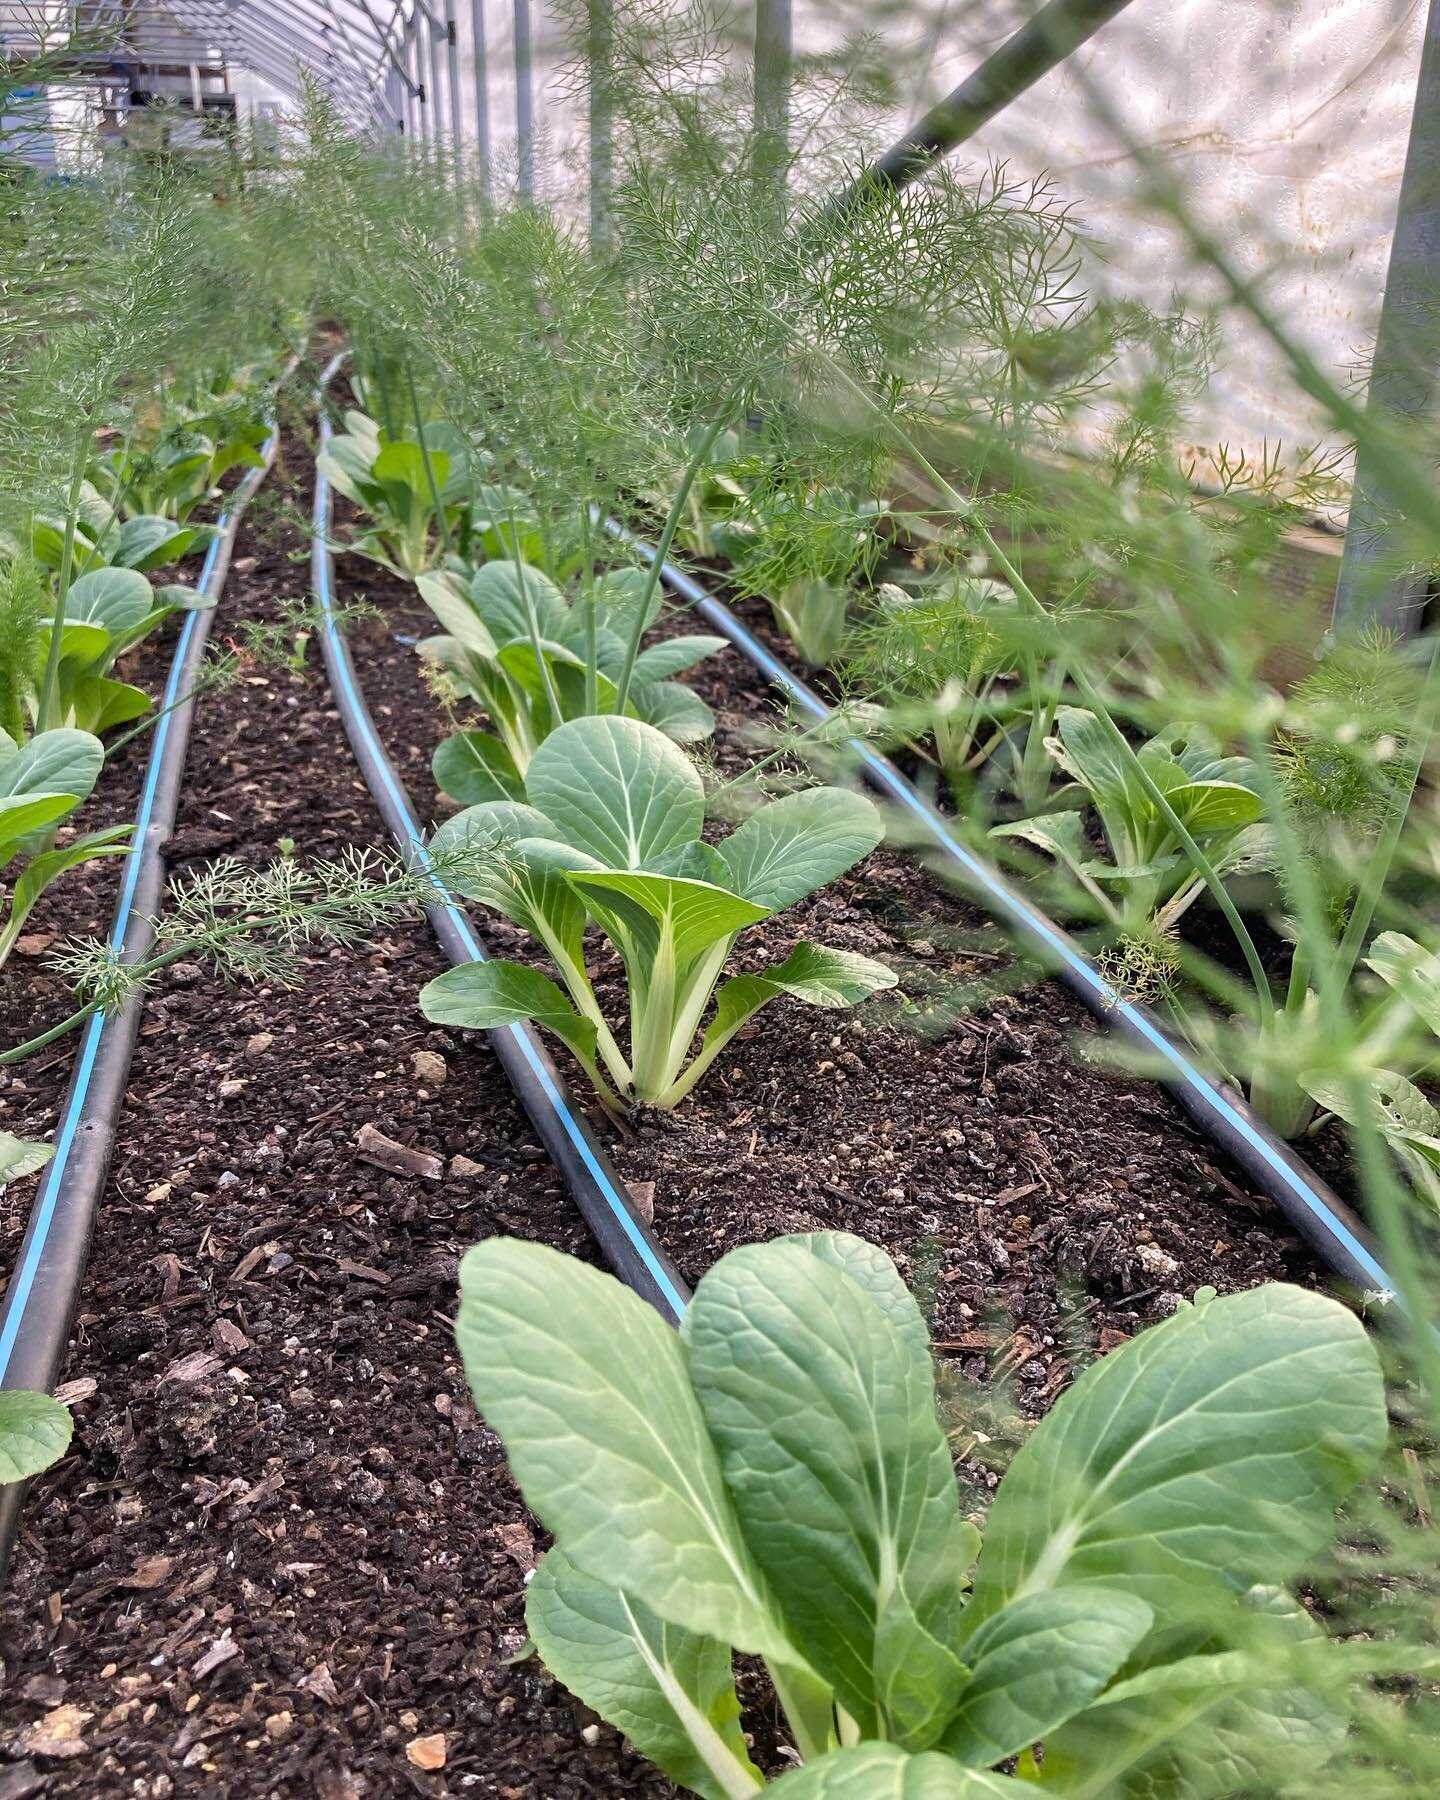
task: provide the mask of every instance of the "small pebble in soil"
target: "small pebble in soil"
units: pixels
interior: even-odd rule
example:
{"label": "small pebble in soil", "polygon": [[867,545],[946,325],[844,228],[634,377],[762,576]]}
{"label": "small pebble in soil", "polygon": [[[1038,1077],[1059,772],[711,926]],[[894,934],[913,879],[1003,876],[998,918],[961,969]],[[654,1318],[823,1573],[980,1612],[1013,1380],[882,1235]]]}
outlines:
{"label": "small pebble in soil", "polygon": [[448,1068],[444,1057],[435,1052],[426,1050],[412,1052],[411,1059],[412,1070],[417,1081],[431,1087],[439,1087],[444,1085],[448,1074]]}

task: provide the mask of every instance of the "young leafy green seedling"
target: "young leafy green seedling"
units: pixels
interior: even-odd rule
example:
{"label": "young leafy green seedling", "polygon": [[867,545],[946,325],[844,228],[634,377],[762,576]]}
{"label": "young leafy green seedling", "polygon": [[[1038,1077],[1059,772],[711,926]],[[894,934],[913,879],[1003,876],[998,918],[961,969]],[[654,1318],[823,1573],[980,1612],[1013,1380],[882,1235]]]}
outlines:
{"label": "young leafy green seedling", "polygon": [[[174,612],[207,610],[215,603],[199,590],[182,584],[167,584],[157,589],[136,569],[113,566],[94,569],[72,581],[67,595],[57,672],[55,717],[67,724],[96,735],[141,717],[152,709],[151,696],[142,688],[115,679],[110,672],[119,656],[134,646]],[[47,650],[53,625],[47,620],[40,635]]]}
{"label": "young leafy green seedling", "polygon": [[[1109,918],[1126,930],[1169,930],[1204,888],[1204,879],[1181,844],[1169,819],[1160,811],[1095,714],[1064,705],[1057,712],[1057,733],[1046,746],[1098,815],[1114,861],[1092,857],[1086,846],[1081,812],[1061,809],[995,828],[991,835],[1022,838],[1040,847],[1070,871]],[[1269,835],[1260,822],[1265,809],[1254,764],[1246,757],[1224,756],[1202,730],[1178,727],[1149,740],[1138,752],[1138,760],[1220,876],[1269,865]],[[1118,904],[1109,898],[1112,887],[1121,892]]]}
{"label": "young leafy green seedling", "polygon": [[38,733],[22,746],[0,729],[0,869],[19,856],[26,864],[10,881],[5,905],[0,906],[0,966],[10,954],[32,909],[51,883],[68,869],[96,857],[125,853],[132,827],[125,823],[84,835],[63,846],[54,848],[55,828],[88,797],[104,765],[104,750],[97,737],[81,730],[59,727]]}
{"label": "young leafy green seedling", "polygon": [[[764,973],[737,975],[716,990],[739,933],[843,874],[878,844],[883,831],[875,807],[862,796],[835,787],[803,790],[762,807],[716,847],[703,841],[704,791],[699,774],[665,735],[641,721],[611,715],[572,720],[550,733],[531,759],[523,801],[494,801],[465,810],[437,831],[432,847],[444,854],[465,846],[492,853],[456,883],[462,892],[504,914],[545,945],[567,991],[538,971],[509,961],[471,964],[448,971],[421,990],[421,1010],[434,1022],[484,1030],[531,1019],[563,1039],[611,1108],[642,1101],[667,1109],[681,1101],[737,1031],[763,1006],[783,993],[821,1007],[847,1007],[896,982],[892,971],[864,956],[803,942]],[[602,1011],[585,967],[583,937],[592,922],[611,940],[624,963],[630,1002],[629,1053],[626,1057]],[[713,993],[716,1006],[693,1061],[687,1059]]]}
{"label": "young leafy green seedling", "polygon": [[[1091,1365],[1016,1454],[981,1533],[963,1516],[948,1444],[937,1417],[930,1345],[922,1314],[884,1253],[847,1234],[821,1232],[736,1249],[703,1276],[679,1334],[614,1278],[540,1245],[491,1238],[465,1257],[457,1338],[477,1406],[502,1439],[527,1502],[556,1539],[527,1595],[529,1634],[549,1669],[683,1787],[710,1800],[742,1800],[765,1785],[747,1750],[730,1663],[736,1650],[764,1658],[802,1767],[774,1783],[777,1800],[965,1800],[1046,1790],[1076,1800],[1294,1792],[1344,1743],[1346,1675],[1434,1662],[1417,1644],[1335,1644],[1282,1587],[1329,1538],[1338,1501],[1377,1464],[1388,1430],[1379,1360],[1360,1323],[1334,1300],[1282,1284],[1191,1305]],[[1021,1781],[992,1772],[1017,1756]]]}
{"label": "young leafy green seedling", "polygon": [[[73,567],[77,574],[107,568],[147,571],[160,568],[208,546],[216,534],[214,526],[182,524],[158,514],[138,514],[122,519],[110,502],[87,480],[81,487],[73,541]],[[63,568],[66,520],[45,515],[35,519],[30,546],[37,560],[54,571]]]}
{"label": "young leafy green seedling", "polygon": [[423,444],[405,436],[393,438],[364,413],[352,410],[345,415],[346,432],[333,436],[317,458],[317,469],[345,496],[371,514],[374,523],[345,547],[411,579],[435,564],[448,548],[450,532],[469,499],[469,450],[460,434],[442,421],[425,424]]}
{"label": "young leafy green seedling", "polygon": [[[422,649],[442,665],[461,691],[484,707],[494,731],[466,730],[442,741],[432,760],[437,786],[463,804],[522,799],[525,776],[537,747],[562,721],[615,710],[626,641],[639,606],[647,605],[646,629],[658,614],[661,596],[654,590],[647,604],[645,579],[637,570],[612,570],[573,604],[544,572],[518,560],[500,559],[484,563],[467,581],[454,573],[421,575],[416,586],[448,635],[428,640]],[[725,646],[720,636],[695,634],[670,638],[641,651],[636,660],[626,713],[652,724],[679,743],[710,736],[715,720],[708,706],[684,684],[669,679]]]}

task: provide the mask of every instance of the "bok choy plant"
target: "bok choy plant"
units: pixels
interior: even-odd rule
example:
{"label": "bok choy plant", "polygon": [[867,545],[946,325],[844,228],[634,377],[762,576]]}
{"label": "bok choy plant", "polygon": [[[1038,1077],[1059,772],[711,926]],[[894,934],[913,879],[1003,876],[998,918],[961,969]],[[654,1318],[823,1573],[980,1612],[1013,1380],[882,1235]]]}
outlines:
{"label": "bok choy plant", "polygon": [[824,484],[808,491],[787,472],[768,471],[771,480],[753,483],[747,509],[748,530],[731,551],[735,558],[734,578],[739,591],[768,599],[777,628],[790,638],[802,660],[818,667],[834,660],[845,638],[852,584],[870,577],[884,547],[875,529],[886,511],[882,502]]}
{"label": "bok choy plant", "polygon": [[54,842],[56,827],[87,799],[104,765],[104,750],[97,737],[82,730],[55,726],[21,743],[0,728],[0,871],[19,860],[23,865],[7,882],[8,889],[0,905],[0,966],[7,959],[36,903],[54,880],[68,869],[96,857],[124,853],[132,827],[124,824],[83,835],[58,848]]}
{"label": "bok choy plant", "polygon": [[445,422],[424,422],[420,436],[392,435],[364,413],[352,410],[345,414],[345,431],[332,436],[317,458],[317,467],[336,489],[370,514],[373,522],[344,547],[411,579],[434,566],[449,550],[470,496],[470,451],[462,436]]}
{"label": "bok choy plant", "polygon": [[[820,1007],[849,1007],[897,980],[890,970],[863,956],[802,942],[780,964],[718,984],[741,932],[840,876],[877,845],[883,832],[878,813],[865,797],[837,788],[807,789],[763,805],[717,846],[703,841],[705,792],[698,772],[661,732],[641,721],[610,715],[571,720],[552,732],[533,754],[522,801],[495,801],[469,808],[437,830],[432,844],[440,854],[470,849],[480,870],[458,879],[459,890],[522,926],[548,951],[565,989],[535,969],[502,960],[456,967],[425,985],[421,1008],[433,1022],[479,1030],[532,1019],[566,1043],[608,1107],[619,1110],[637,1101],[668,1109],[683,1099],[738,1030],[771,1000],[786,995]],[[611,941],[624,967],[629,999],[629,1050],[624,1054],[597,998],[585,965],[583,934],[592,922]],[[714,1010],[693,1058],[690,1051],[714,995]]]}
{"label": "bok choy plant", "polygon": [[[1055,798],[1056,810],[994,828],[991,835],[1024,839],[1057,858],[1096,903],[1102,915],[1126,931],[1167,933],[1204,890],[1205,879],[1185,850],[1173,822],[1176,818],[1202,847],[1221,879],[1243,869],[1269,867],[1268,834],[1261,822],[1265,809],[1254,764],[1248,758],[1224,755],[1208,733],[1197,727],[1175,727],[1141,745],[1134,761],[1120,753],[1094,714],[1069,705],[1058,708],[1056,735],[1045,740],[1052,758],[1076,785]],[[1077,792],[1083,804],[1094,806],[1110,851],[1111,861],[1089,855],[1083,812],[1063,804]],[[1153,800],[1150,786],[1136,776],[1135,762],[1164,798],[1166,811]]]}
{"label": "bok choy plant", "polygon": [[[925,1320],[887,1256],[853,1236],[822,1231],[733,1250],[702,1277],[678,1335],[615,1279],[540,1245],[491,1238],[464,1258],[457,1337],[477,1407],[502,1438],[525,1499],[555,1539],[528,1591],[527,1620],[533,1645],[552,1672],[684,1788],[710,1800],[741,1800],[766,1785],[747,1748],[731,1666],[736,1650],[765,1660],[800,1767],[772,1784],[788,1800],[912,1795],[957,1800],[1042,1790],[1079,1800],[1281,1792],[1316,1774],[1345,1741],[1347,1686],[1367,1673],[1436,1662],[1412,1644],[1334,1643],[1285,1587],[1333,1534],[1335,1505],[1378,1464],[1388,1431],[1379,1360],[1360,1323],[1334,1300],[1279,1284],[1191,1305],[1089,1366],[1014,1456],[981,1533],[964,1514],[937,1405]],[[1017,1757],[1016,1779],[994,1772]]]}
{"label": "bok choy plant", "polygon": [[173,563],[208,546],[215,532],[212,527],[183,524],[162,514],[136,513],[122,518],[117,508],[88,481],[82,484],[73,522],[57,516],[37,516],[30,545],[37,560],[56,572],[64,568],[68,530],[72,570],[77,574],[105,568],[149,571]]}
{"label": "bok choy plant", "polygon": [[[151,698],[143,689],[112,677],[114,661],[176,611],[206,610],[214,603],[199,590],[175,582],[155,589],[145,575],[134,569],[116,566],[93,569],[70,583],[56,668],[55,714],[66,723],[96,734],[138,718],[151,710]],[[48,621],[41,634],[46,651],[52,626]]]}
{"label": "bok choy plant", "polygon": [[[451,572],[420,575],[416,586],[447,634],[427,641],[421,651],[443,667],[460,693],[484,707],[494,731],[465,730],[440,742],[432,761],[437,786],[463,804],[523,797],[523,782],[537,747],[566,719],[616,710],[625,639],[637,607],[648,606],[647,626],[659,613],[660,597],[636,570],[616,569],[595,580],[573,603],[545,572],[520,561],[496,560],[482,564],[467,581]],[[709,736],[715,727],[711,709],[688,687],[669,678],[726,646],[718,635],[673,636],[639,652],[626,710],[682,744]]]}

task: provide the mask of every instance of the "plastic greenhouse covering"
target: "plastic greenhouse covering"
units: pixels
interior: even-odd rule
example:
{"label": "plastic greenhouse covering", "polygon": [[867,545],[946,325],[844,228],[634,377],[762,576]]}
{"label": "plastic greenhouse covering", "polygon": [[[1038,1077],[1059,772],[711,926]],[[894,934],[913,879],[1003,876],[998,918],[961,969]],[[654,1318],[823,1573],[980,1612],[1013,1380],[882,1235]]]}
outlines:
{"label": "plastic greenhouse covering", "polygon": [[[1097,90],[1122,100],[1127,131],[1184,177],[1188,191],[1244,268],[1272,270],[1272,297],[1329,369],[1363,373],[1373,341],[1409,132],[1427,10],[1421,0],[1330,0],[1290,8],[1264,0],[1231,0],[1219,17],[1207,0],[1133,1],[1072,57],[1015,99],[965,146],[965,159],[1002,158],[1024,175],[1051,174],[1105,252],[1105,277],[1117,289],[1163,305],[1176,270],[1177,237],[1162,223],[1136,217],[1139,175],[1090,100]],[[137,56],[222,67],[247,106],[283,112],[306,73],[326,84],[347,120],[375,132],[453,135],[482,152],[498,185],[536,179],[543,194],[585,196],[584,108],[564,74],[563,21],[530,0],[274,0],[172,0],[172,4],[5,4],[9,35],[23,42],[35,17],[122,18]],[[857,30],[878,41],[894,77],[888,101],[859,108],[851,126],[855,155],[878,153],[906,124],[938,100],[1021,21],[1024,12],[992,0],[924,7],[798,1],[786,7],[795,57],[823,57]],[[1270,349],[1255,336],[1235,343],[1217,375],[1205,423],[1236,441],[1308,443],[1318,431],[1315,414],[1279,376]]]}

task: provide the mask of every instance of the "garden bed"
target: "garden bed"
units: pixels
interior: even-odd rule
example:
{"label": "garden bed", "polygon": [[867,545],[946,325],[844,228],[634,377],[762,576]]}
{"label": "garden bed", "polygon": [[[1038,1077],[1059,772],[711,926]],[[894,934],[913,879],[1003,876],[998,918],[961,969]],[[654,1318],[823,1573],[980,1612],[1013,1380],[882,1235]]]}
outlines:
{"label": "garden bed", "polygon": [[[587,1235],[483,1042],[425,1026],[415,996],[442,961],[418,920],[353,954],[312,955],[303,989],[230,991],[183,964],[148,1001],[119,1143],[76,1326],[77,1440],[27,1512],[14,1569],[3,1740],[10,1755],[47,1771],[46,1793],[314,1791],[320,1795],[468,1791],[529,1797],[672,1791],[530,1663],[504,1665],[523,1638],[523,1582],[537,1545],[496,1440],[471,1409],[449,1331],[458,1256],[493,1231],[531,1237],[594,1259]],[[1205,1282],[1227,1290],[1270,1278],[1319,1279],[1305,1254],[1152,1085],[1108,1078],[1075,1059],[1098,1029],[1063,990],[1047,982],[995,994],[929,1037],[886,1002],[843,1016],[779,1004],[681,1109],[608,1134],[619,1170],[653,1206],[656,1233],[691,1281],[731,1246],[791,1230],[842,1225],[885,1245],[933,1308],[935,1338],[952,1376],[1002,1381],[992,1408],[1003,1438],[1043,1411],[1077,1369]],[[265,671],[199,707],[172,865],[179,871],[225,854],[261,863],[289,836],[303,856],[384,840],[321,681]],[[893,963],[912,997],[963,978],[1003,989],[1006,955],[999,934],[904,855],[883,850],[798,909],[752,932],[748,955],[767,960],[803,930]],[[428,760],[442,726],[408,641],[431,627],[412,590],[369,565],[341,560],[340,592],[383,609],[351,632],[358,669],[384,741],[425,816],[441,815]],[[296,527],[269,508],[242,527],[224,615],[264,618],[295,588]],[[701,667],[696,684],[718,713],[717,762],[731,773],[750,755],[742,731],[770,708],[743,661],[729,653]],[[437,1180],[390,1175],[363,1161],[356,1142],[364,1126],[442,1159]],[[26,1732],[58,1704],[76,1707],[76,1739],[52,1756]],[[495,948],[528,954],[512,926],[485,919]],[[993,1478],[984,1453],[962,1465],[975,1484]],[[422,1763],[444,1735],[443,1772]]]}
{"label": "garden bed", "polygon": [[[470,1408],[448,1328],[458,1255],[479,1236],[504,1230],[590,1255],[587,1238],[484,1044],[445,1046],[447,1083],[411,1058],[436,1044],[415,1005],[419,985],[442,966],[419,920],[352,955],[316,954],[302,989],[233,991],[183,963],[148,1000],[107,1195],[80,1301],[70,1368],[77,1436],[63,1464],[43,1478],[24,1517],[5,1610],[0,1792],[23,1793],[27,1766],[44,1772],[46,1794],[442,1793],[463,1783],[476,1793],[566,1796],[671,1792],[608,1732],[587,1744],[576,1706],[534,1664],[502,1665],[523,1638],[523,1582],[534,1544],[500,1447]],[[384,838],[343,746],[323,682],[262,672],[198,708],[173,865],[178,872],[221,854],[265,862],[287,835],[305,855]],[[268,617],[299,585],[286,538],[268,538],[262,514],[242,527],[223,617]],[[399,1141],[443,1150],[446,1172],[436,1181],[391,1176],[359,1159],[355,1139],[366,1124]],[[439,1733],[448,1741],[445,1773],[427,1773],[406,1757],[406,1744]],[[33,1728],[60,1704],[76,1708],[72,1742],[37,1741]],[[15,1239],[34,1183],[22,1183],[7,1196]]]}
{"label": "garden bed", "polygon": [[[1008,1361],[1013,1330],[1032,1339],[1029,1385],[1053,1397],[1065,1379],[1067,1319],[1078,1307],[1091,1342],[1173,1309],[1174,1295],[1208,1283],[1225,1290],[1272,1278],[1318,1279],[1313,1263],[1272,1214],[1151,1083],[1116,1080],[1079,1064],[1073,1049],[1099,1037],[1098,1027],[1057,983],[1022,983],[960,1017],[936,1039],[922,1035],[885,999],[847,1015],[777,1003],[679,1110],[642,1116],[633,1134],[614,1133],[614,1161],[631,1183],[654,1182],[655,1229],[690,1282],[729,1247],[782,1232],[842,1225],[886,1246],[905,1272],[936,1285],[935,1336],[941,1344],[990,1337]],[[802,935],[890,961],[914,995],[969,984],[1005,985],[1005,942],[982,914],[946,892],[907,855],[882,850],[813,898],[745,934],[737,963],[756,966],[779,958]],[[384,615],[351,631],[352,650],[379,729],[424,818],[452,810],[435,792],[428,757],[445,728],[405,642],[434,628],[409,586],[354,560],[340,562],[341,597],[370,599]],[[717,712],[716,763],[729,776],[754,759],[744,726],[772,715],[771,702],[746,662],[728,651],[693,670],[690,681]],[[522,932],[493,917],[484,932],[497,953],[543,964]],[[613,1004],[619,988],[600,982],[602,999]]]}

